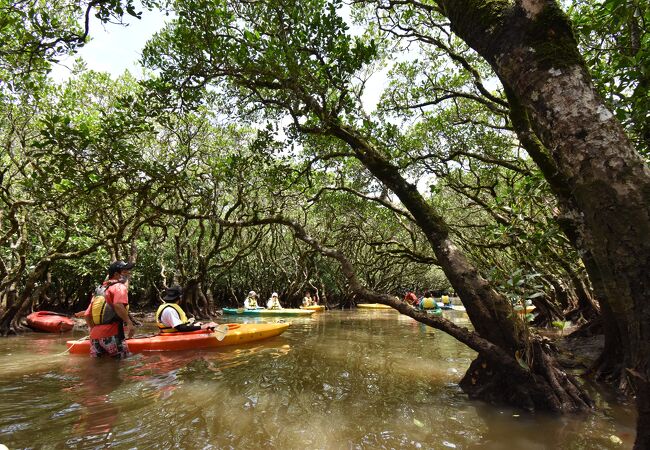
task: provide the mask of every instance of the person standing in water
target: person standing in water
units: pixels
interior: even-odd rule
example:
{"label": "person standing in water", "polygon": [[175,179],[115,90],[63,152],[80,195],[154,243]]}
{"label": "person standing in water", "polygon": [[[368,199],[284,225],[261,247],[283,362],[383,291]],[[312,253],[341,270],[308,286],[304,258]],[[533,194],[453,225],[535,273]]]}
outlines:
{"label": "person standing in water", "polygon": [[94,296],[84,314],[84,318],[90,329],[90,356],[95,357],[108,356],[118,359],[126,358],[129,354],[125,333],[130,337],[134,336],[135,328],[128,314],[128,283],[134,263],[129,263],[120,260],[111,264],[108,269],[108,279],[97,288]]}

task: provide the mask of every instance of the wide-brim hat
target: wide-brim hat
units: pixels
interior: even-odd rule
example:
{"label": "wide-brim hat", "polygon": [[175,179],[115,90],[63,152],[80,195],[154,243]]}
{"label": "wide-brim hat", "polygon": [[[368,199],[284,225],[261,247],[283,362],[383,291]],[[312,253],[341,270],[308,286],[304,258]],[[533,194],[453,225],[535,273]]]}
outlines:
{"label": "wide-brim hat", "polygon": [[175,300],[183,296],[183,290],[181,286],[176,285],[170,287],[166,289],[165,294],[165,295],[162,300],[169,301]]}

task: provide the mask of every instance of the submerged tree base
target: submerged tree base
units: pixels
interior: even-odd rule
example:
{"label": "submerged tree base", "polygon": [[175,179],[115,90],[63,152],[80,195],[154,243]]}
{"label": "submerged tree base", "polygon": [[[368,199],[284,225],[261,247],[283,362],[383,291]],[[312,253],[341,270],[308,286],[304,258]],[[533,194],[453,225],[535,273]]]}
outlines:
{"label": "submerged tree base", "polygon": [[593,409],[593,402],[572,376],[568,374],[562,369],[546,343],[540,339],[536,339],[532,344],[530,365],[524,361],[519,362],[523,367],[528,368],[528,376],[523,377],[505,368],[508,364],[496,365],[480,354],[472,363],[460,383],[460,387],[470,398],[485,401],[491,404],[512,406],[529,411],[546,411],[560,413],[567,413],[585,411]]}

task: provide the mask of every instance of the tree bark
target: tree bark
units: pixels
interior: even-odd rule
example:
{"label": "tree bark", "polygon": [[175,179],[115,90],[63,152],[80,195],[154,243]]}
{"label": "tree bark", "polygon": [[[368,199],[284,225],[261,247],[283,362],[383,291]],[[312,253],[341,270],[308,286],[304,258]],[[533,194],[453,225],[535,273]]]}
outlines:
{"label": "tree bark", "polygon": [[[354,130],[339,123],[329,123],[329,132],[350,145],[356,156],[373,175],[396,194],[414,219],[429,241],[438,262],[454,289],[458,294],[478,335],[492,344],[491,350],[483,350],[467,372],[461,386],[468,395],[488,401],[505,403],[533,410],[574,411],[589,407],[591,403],[579,387],[563,373],[550,353],[531,339],[522,321],[513,316],[512,306],[507,299],[492,288],[449,237],[449,229],[444,220],[422,196],[414,185],[407,182],[400,173],[370,142]],[[491,352],[502,352],[513,361],[529,360],[530,377],[511,378],[502,369],[503,365],[490,365],[490,370],[483,370],[486,359],[496,358]],[[363,289],[351,283],[354,293],[363,293]],[[396,300],[392,299],[387,304],[394,304]]]}
{"label": "tree bark", "polygon": [[[441,317],[436,317],[415,309],[411,305],[388,294],[379,294],[364,287],[357,277],[351,262],[338,250],[325,247],[306,233],[303,227],[295,222],[280,217],[249,222],[249,225],[267,223],[281,223],[292,227],[297,237],[325,255],[339,261],[342,271],[348,282],[351,293],[358,300],[382,303],[393,307],[401,313],[429,326],[442,330],[479,353],[478,357],[472,364],[461,383],[461,387],[472,397],[498,403],[505,403],[530,410],[541,410],[557,412],[566,412],[584,410],[592,407],[592,403],[588,396],[581,390],[572,378],[562,371],[552,356],[550,347],[543,339],[537,338],[519,342],[522,347],[513,353],[491,342],[479,334],[457,326],[452,322]],[[483,301],[479,296],[476,301]]]}
{"label": "tree bark", "polygon": [[49,261],[41,261],[32,271],[28,277],[25,286],[20,295],[15,302],[6,309],[0,318],[0,334],[5,336],[11,333],[15,333],[19,327],[19,321],[32,303],[33,298],[32,294],[36,288],[36,283],[42,278],[49,266]]}
{"label": "tree bark", "polygon": [[452,29],[490,63],[504,84],[525,108],[535,132],[550,154],[570,193],[569,197],[576,209],[572,218],[579,226],[581,233],[578,248],[588,252],[594,263],[587,266],[590,277],[598,279],[605,295],[601,302],[605,315],[611,314],[609,339],[616,335],[620,340],[622,361],[620,367],[625,369],[636,396],[639,415],[636,448],[647,448],[650,441],[649,415],[650,345],[650,238],[650,170],[632,146],[621,126],[597,95],[578,49],[570,24],[556,2],[548,0],[486,1],[472,0],[436,0],[444,15],[450,20]]}

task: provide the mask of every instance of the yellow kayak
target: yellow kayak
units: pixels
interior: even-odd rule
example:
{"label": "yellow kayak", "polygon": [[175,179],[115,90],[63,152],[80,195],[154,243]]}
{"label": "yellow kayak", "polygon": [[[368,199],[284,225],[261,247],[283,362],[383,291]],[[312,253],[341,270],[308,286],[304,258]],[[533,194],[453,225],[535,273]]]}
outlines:
{"label": "yellow kayak", "polygon": [[316,311],[316,312],[320,312],[325,310],[325,306],[323,305],[312,305],[310,306],[300,306],[300,309]]}
{"label": "yellow kayak", "polygon": [[375,303],[367,304],[362,303],[360,304],[356,304],[357,308],[368,309],[393,309],[393,308],[387,305]]}
{"label": "yellow kayak", "polygon": [[529,305],[525,307],[525,310],[522,306],[518,305],[514,307],[514,310],[518,313],[524,315],[522,314],[527,314],[532,312],[537,308],[533,305]]}
{"label": "yellow kayak", "polygon": [[223,313],[230,315],[240,315],[263,316],[298,316],[307,317],[314,313],[315,311],[297,309],[297,308],[270,309],[260,308],[256,309],[230,308],[223,308]]}

